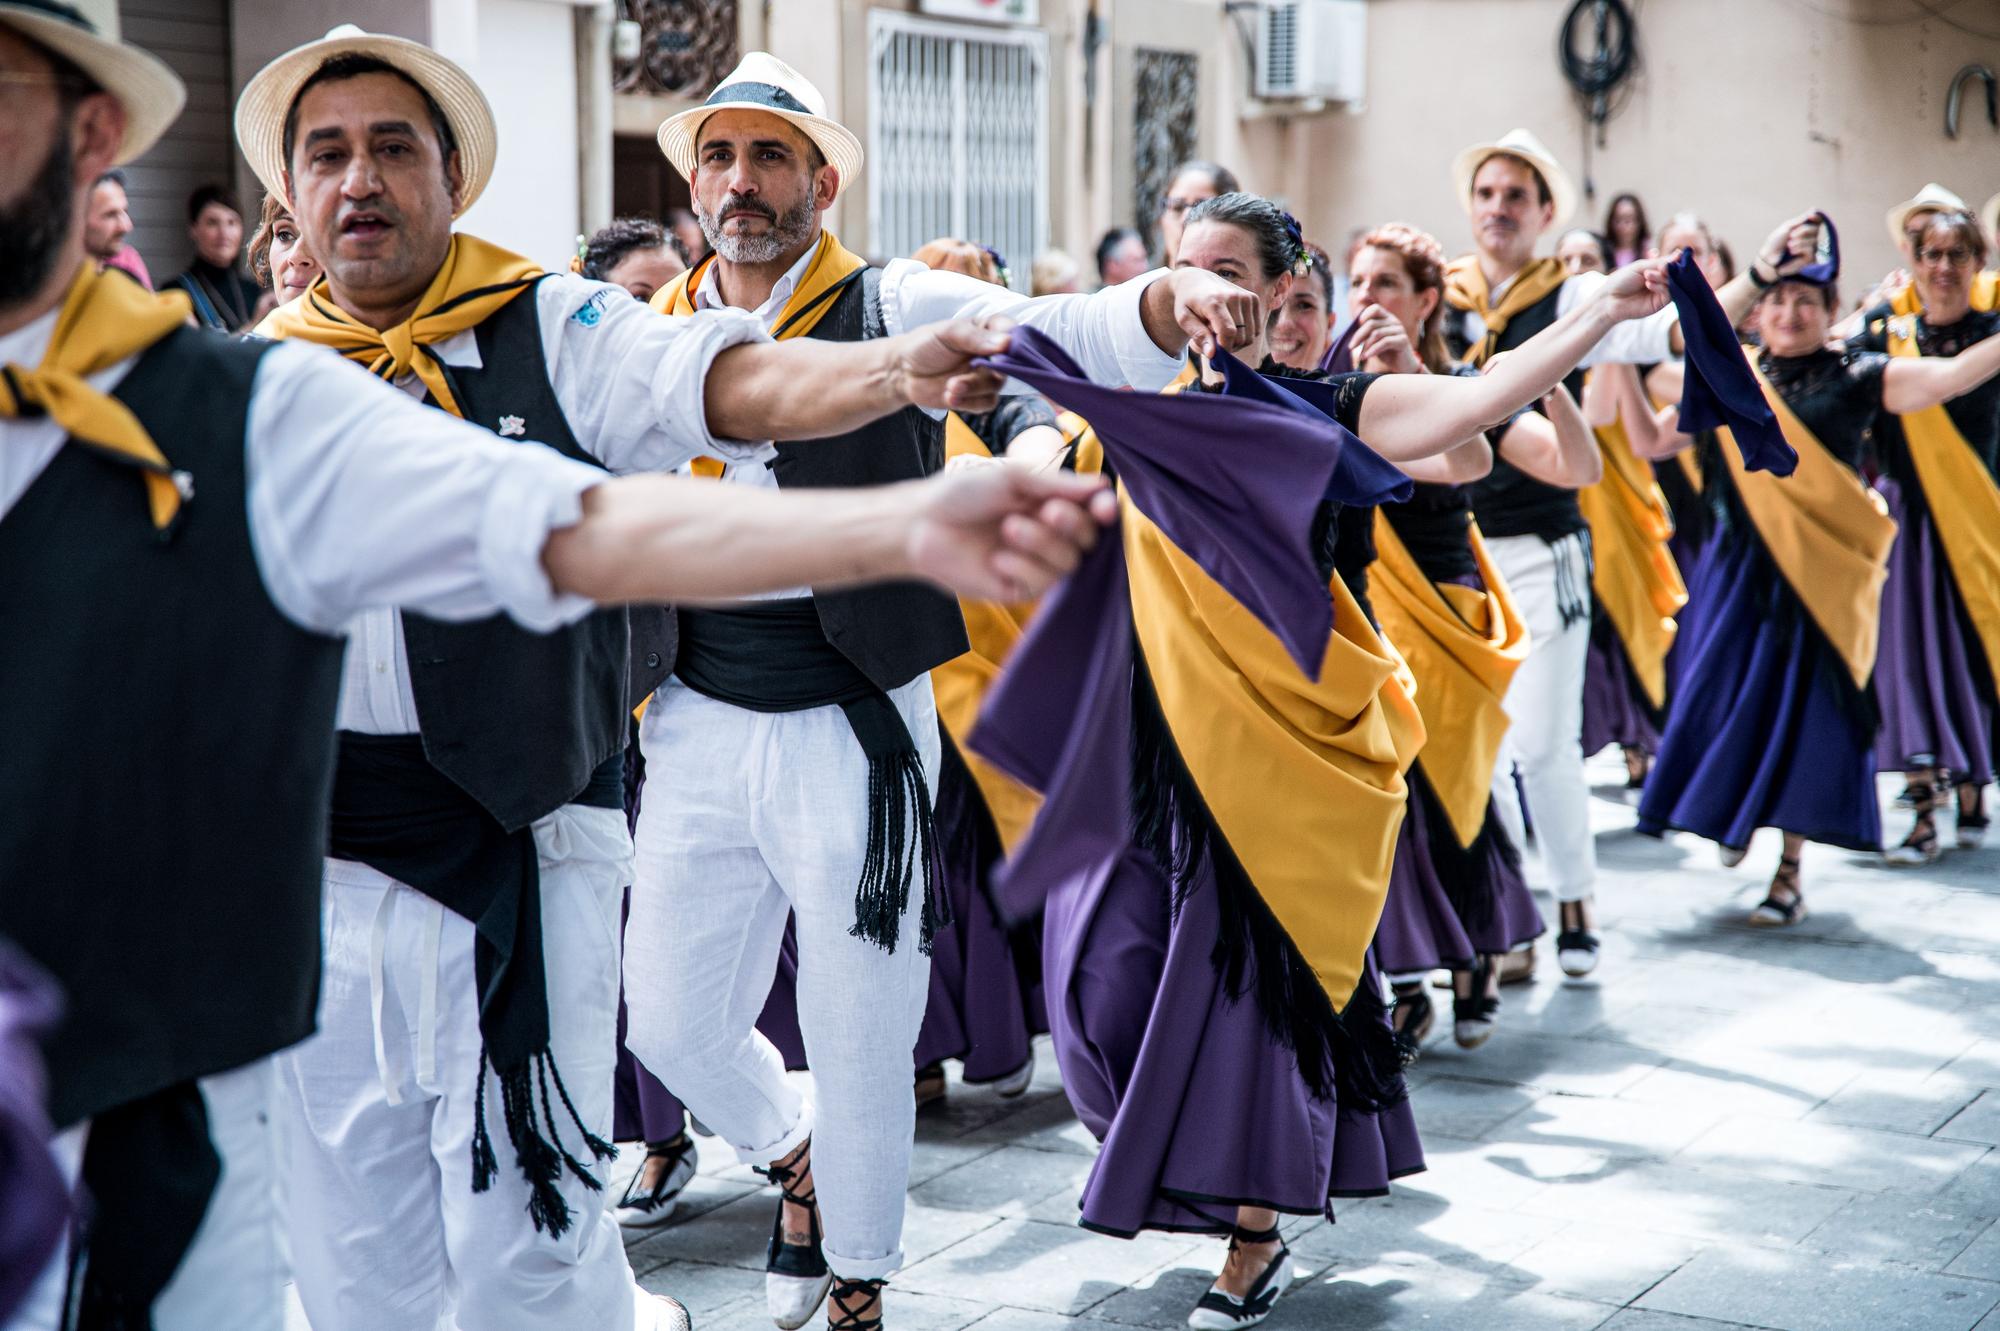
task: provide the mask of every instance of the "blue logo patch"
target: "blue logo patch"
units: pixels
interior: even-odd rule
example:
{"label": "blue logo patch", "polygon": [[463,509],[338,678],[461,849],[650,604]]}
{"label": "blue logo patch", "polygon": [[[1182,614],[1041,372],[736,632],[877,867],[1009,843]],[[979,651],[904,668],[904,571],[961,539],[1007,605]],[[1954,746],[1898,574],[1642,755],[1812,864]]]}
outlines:
{"label": "blue logo patch", "polygon": [[571,321],[587,328],[596,327],[603,317],[611,295],[608,291],[600,290],[592,294],[585,303],[572,314]]}

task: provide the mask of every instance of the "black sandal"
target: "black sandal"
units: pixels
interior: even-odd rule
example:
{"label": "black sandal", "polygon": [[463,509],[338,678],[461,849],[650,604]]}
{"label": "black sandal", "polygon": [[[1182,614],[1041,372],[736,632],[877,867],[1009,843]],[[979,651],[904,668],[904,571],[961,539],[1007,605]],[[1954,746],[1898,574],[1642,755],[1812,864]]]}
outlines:
{"label": "black sandal", "polygon": [[1241,1300],[1212,1285],[1189,1315],[1188,1325],[1200,1331],[1229,1331],[1258,1324],[1268,1317],[1277,1299],[1291,1283],[1290,1250],[1283,1242],[1280,1230],[1275,1226],[1263,1231],[1246,1230],[1239,1225],[1231,1229],[1230,1248],[1233,1253],[1240,1244],[1278,1243],[1280,1248]]}
{"label": "black sandal", "polygon": [[1494,958],[1482,953],[1470,972],[1454,972],[1454,981],[1459,974],[1469,974],[1469,994],[1462,996],[1454,992],[1454,1040],[1461,1049],[1475,1049],[1484,1044],[1492,1035],[1501,1003],[1497,995],[1491,992],[1495,971]]}
{"label": "black sandal", "polygon": [[1941,840],[1936,828],[1936,813],[1939,801],[1939,788],[1928,781],[1914,781],[1909,786],[1915,818],[1911,831],[1900,844],[1883,852],[1883,859],[1886,864],[1897,867],[1919,867],[1936,862],[1942,851]]}
{"label": "black sandal", "polygon": [[1407,1069],[1417,1060],[1424,1039],[1429,1035],[1435,1020],[1435,1009],[1421,982],[1407,986],[1400,985],[1395,987],[1395,1005],[1391,1017],[1393,1036],[1401,1065]]}
{"label": "black sandal", "polygon": [[[1749,924],[1759,927],[1784,927],[1794,925],[1804,918],[1806,911],[1802,890],[1799,884],[1801,861],[1796,857],[1783,857],[1772,880],[1771,889],[1749,916]],[[1789,901],[1779,901],[1774,894],[1779,887],[1789,887],[1793,895]]]}
{"label": "black sandal", "polygon": [[[1562,926],[1555,942],[1559,964],[1567,977],[1580,978],[1591,974],[1597,966],[1600,941],[1596,934],[1582,927],[1583,919],[1582,902],[1559,903],[1559,921]],[[1572,928],[1572,913],[1576,922]]]}
{"label": "black sandal", "polygon": [[[798,1156],[809,1147],[809,1143],[794,1151],[788,1159],[756,1170],[780,1188],[781,1196],[767,1250],[767,1304],[775,1324],[790,1331],[805,1324],[824,1301],[833,1281],[822,1250],[823,1235],[816,1197],[816,1187],[800,1193],[794,1187],[807,1171],[797,1168]],[[809,1243],[802,1246],[785,1241],[785,1204],[806,1207],[809,1220]]]}
{"label": "black sandal", "polygon": [[[884,1325],[881,1298],[886,1281],[880,1279],[858,1280],[835,1278],[830,1297],[828,1331],[881,1331]],[[871,1317],[855,1311],[848,1305],[857,1295],[864,1296],[862,1307],[872,1302],[877,1310]]]}

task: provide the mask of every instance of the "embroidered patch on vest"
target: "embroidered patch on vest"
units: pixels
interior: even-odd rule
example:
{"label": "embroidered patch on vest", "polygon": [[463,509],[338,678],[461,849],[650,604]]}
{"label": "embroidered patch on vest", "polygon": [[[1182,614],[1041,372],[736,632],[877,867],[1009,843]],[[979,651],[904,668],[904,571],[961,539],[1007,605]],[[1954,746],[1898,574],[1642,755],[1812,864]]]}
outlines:
{"label": "embroidered patch on vest", "polygon": [[522,437],[527,433],[524,418],[516,415],[503,415],[499,420],[497,427],[497,433],[502,437]]}

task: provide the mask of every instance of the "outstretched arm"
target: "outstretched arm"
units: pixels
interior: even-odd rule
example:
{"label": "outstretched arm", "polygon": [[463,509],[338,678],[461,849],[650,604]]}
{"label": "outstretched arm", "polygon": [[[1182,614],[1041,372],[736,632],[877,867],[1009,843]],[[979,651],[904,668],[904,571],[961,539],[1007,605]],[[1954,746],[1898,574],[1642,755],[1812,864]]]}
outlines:
{"label": "outstretched arm", "polygon": [[711,484],[670,476],[635,476],[610,480],[583,493],[581,520],[550,533],[541,557],[554,589],[602,603],[719,601],[800,584],[834,588],[881,580],[925,579],[965,597],[1015,601],[1035,596],[1072,570],[1096,538],[1097,526],[1116,514],[1102,478],[1031,474],[1018,467],[989,466],[891,486],[839,491],[792,492]]}
{"label": "outstretched arm", "polygon": [[1627,319],[1644,317],[1667,304],[1663,261],[1655,259],[1627,266],[1605,282],[1596,294],[1518,348],[1488,373],[1477,378],[1435,375],[1387,375],[1373,382],[1362,402],[1356,433],[1385,458],[1397,463],[1443,452],[1552,391],[1612,327]]}
{"label": "outstretched arm", "polygon": [[1899,415],[1917,412],[1968,393],[2000,372],[2000,337],[1990,337],[1950,357],[1894,357],[1885,368],[1882,386],[1882,403],[1885,410]]}

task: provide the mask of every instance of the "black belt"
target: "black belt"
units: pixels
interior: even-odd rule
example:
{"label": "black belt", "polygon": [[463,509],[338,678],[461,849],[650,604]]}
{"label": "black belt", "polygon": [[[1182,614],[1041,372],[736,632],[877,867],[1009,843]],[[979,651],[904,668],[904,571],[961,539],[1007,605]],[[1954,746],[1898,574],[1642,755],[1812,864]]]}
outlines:
{"label": "black belt", "polygon": [[[552,1056],[543,948],[538,853],[531,826],[509,832],[474,799],[426,760],[420,735],[373,735],[342,731],[339,738],[327,854],[367,865],[423,893],[473,924],[482,1047],[472,1144],[474,1192],[486,1191],[498,1169],[484,1113],[485,1070],[489,1061],[499,1082],[505,1127],[531,1191],[529,1213],[535,1226],[559,1237],[572,1222],[557,1184],[565,1167],[595,1190],[600,1182],[561,1143],[548,1090],[551,1082],[592,1156],[603,1161],[614,1154],[611,1144],[592,1134],[575,1110]],[[571,802],[615,810],[623,807],[623,753],[602,763]]]}
{"label": "black belt", "polygon": [[752,711],[779,713],[840,706],[868,762],[868,841],[861,878],[856,889],[856,921],[849,933],[894,952],[915,875],[921,872],[923,896],[921,950],[928,953],[936,929],[949,922],[928,783],[917,751],[895,703],[827,639],[810,597],[745,603],[728,609],[682,609],[676,674],[686,686],[707,697]]}

